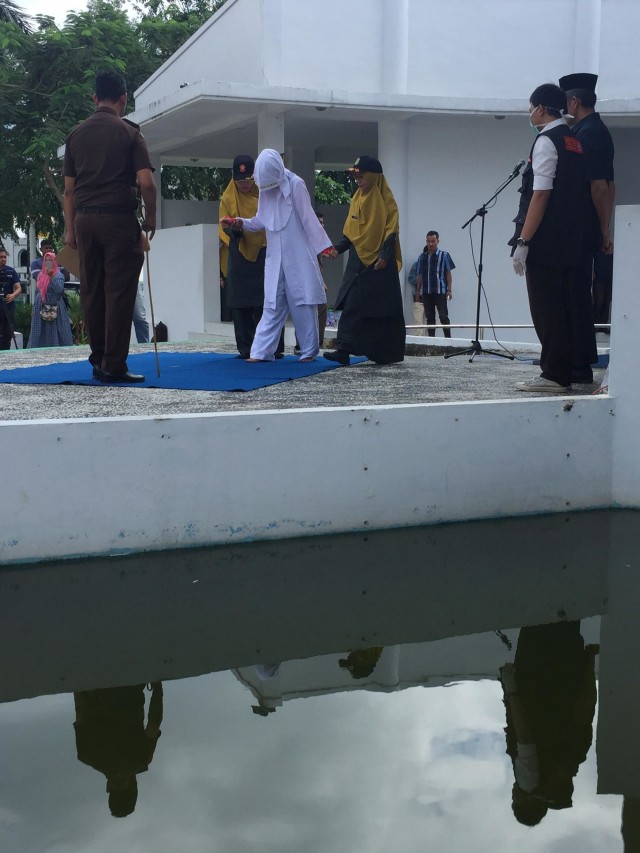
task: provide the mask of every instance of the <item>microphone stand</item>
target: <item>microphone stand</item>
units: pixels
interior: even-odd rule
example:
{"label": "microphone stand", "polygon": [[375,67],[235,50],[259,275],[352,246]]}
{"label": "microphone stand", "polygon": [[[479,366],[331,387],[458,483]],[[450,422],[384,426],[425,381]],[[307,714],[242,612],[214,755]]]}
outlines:
{"label": "microphone stand", "polygon": [[462,227],[463,230],[472,223],[476,217],[481,217],[481,236],[477,280],[477,294],[475,338],[467,349],[444,355],[445,359],[462,355],[470,355],[469,362],[473,362],[476,355],[488,354],[512,360],[516,358],[513,355],[489,349],[483,349],[479,340],[479,333],[483,266],[483,255],[485,224],[485,219],[488,207],[497,197],[519,174],[525,161],[521,161],[515,168],[509,176],[498,188],[492,197],[486,201]]}

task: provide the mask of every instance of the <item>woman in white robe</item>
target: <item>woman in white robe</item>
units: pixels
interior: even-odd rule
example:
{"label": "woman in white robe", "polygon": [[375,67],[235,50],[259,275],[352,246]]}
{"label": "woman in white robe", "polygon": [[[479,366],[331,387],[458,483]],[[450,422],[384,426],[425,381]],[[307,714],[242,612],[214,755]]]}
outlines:
{"label": "woman in white robe", "polygon": [[263,314],[257,328],[249,361],[269,361],[274,359],[281,332],[288,315],[291,314],[300,346],[300,361],[312,361],[319,352],[317,305],[326,303],[326,295],[317,255],[327,250],[334,252],[331,241],[320,224],[312,206],[305,183],[301,178],[285,168],[281,157],[274,149],[264,149],[255,162],[254,179],[260,191],[257,215],[249,219],[232,220],[248,231],[266,230],[267,241],[264,286],[265,294]]}

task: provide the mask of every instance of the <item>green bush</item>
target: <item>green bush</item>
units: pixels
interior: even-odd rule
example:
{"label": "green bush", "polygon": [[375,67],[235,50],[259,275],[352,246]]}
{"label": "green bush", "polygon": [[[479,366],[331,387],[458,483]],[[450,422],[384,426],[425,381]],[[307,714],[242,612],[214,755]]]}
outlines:
{"label": "green bush", "polygon": [[71,324],[74,344],[86,344],[88,340],[84,328],[83,317],[79,294],[74,292],[67,292],[68,310],[69,319]]}
{"label": "green bush", "polygon": [[23,336],[23,347],[26,348],[27,346],[30,333],[32,313],[32,306],[30,303],[22,302],[16,302],[15,307],[15,332],[21,332]]}

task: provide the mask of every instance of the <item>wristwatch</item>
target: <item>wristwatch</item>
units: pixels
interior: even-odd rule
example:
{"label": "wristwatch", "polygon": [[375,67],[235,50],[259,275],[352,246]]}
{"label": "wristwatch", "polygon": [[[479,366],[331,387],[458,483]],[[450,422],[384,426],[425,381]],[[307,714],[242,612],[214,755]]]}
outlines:
{"label": "wristwatch", "polygon": [[521,237],[517,238],[516,243],[518,247],[524,247],[529,246],[530,243],[531,242]]}

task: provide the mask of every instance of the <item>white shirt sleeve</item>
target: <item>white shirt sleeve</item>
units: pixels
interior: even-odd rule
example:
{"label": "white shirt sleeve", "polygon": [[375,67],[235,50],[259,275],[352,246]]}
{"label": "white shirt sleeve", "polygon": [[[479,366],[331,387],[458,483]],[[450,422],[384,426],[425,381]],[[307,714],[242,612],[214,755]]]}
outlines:
{"label": "white shirt sleeve", "polygon": [[316,214],[312,206],[309,194],[306,185],[302,179],[293,181],[292,189],[293,203],[297,212],[309,243],[314,253],[318,255],[324,250],[332,246],[331,241],[323,228],[320,224]]}
{"label": "white shirt sleeve", "polygon": [[240,218],[242,220],[244,229],[248,231],[254,232],[256,231],[265,230],[265,227],[256,215],[250,219]]}
{"label": "white shirt sleeve", "polygon": [[520,789],[528,793],[533,791],[538,787],[540,775],[537,749],[534,744],[523,744],[517,743],[517,755],[514,762],[514,768],[515,778]]}
{"label": "white shirt sleeve", "polygon": [[534,178],[533,183],[533,190],[552,190],[557,167],[558,157],[557,151],[553,142],[545,135],[541,134],[533,147],[532,158],[532,166]]}

